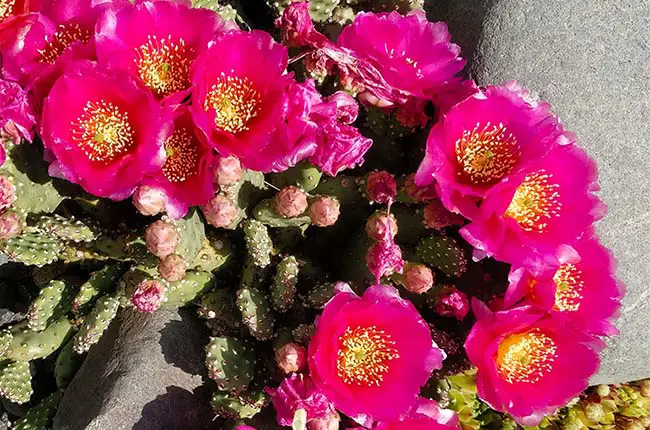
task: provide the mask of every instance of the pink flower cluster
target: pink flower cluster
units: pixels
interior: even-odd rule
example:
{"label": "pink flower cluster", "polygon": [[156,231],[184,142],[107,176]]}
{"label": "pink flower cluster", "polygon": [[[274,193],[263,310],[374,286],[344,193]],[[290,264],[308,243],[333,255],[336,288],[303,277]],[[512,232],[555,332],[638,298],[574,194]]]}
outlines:
{"label": "pink flower cluster", "polygon": [[306,159],[331,176],[360,164],[372,143],[352,125],[358,114],[357,101],[341,91],[323,98],[312,81],[298,82],[288,70],[288,49],[263,31],[244,32],[209,9],[193,8],[188,0],[54,0],[45,2],[19,1],[0,18],[0,52],[3,62],[0,92],[5,95],[0,111],[2,132],[31,140],[35,130],[41,135],[50,165],[50,174],[77,184],[96,196],[122,200],[136,192],[133,203],[146,215],[165,211],[173,218],[183,217],[191,206],[205,205],[215,195],[215,172],[219,167],[215,150],[224,158],[236,157],[245,168],[267,172],[280,172]]}

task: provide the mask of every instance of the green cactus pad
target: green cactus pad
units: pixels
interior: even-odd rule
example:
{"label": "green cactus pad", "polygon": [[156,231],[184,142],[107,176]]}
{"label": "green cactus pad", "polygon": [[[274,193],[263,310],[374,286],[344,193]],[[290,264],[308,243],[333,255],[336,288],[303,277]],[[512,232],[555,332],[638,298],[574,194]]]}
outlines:
{"label": "green cactus pad", "polygon": [[[11,329],[4,329],[0,330],[0,357],[2,357],[11,344],[13,340],[13,334]],[[25,325],[25,322],[20,325]]]}
{"label": "green cactus pad", "polygon": [[26,361],[19,361],[15,362],[9,361],[4,361],[0,363],[0,396],[18,404],[23,404],[29,401],[33,392],[31,381],[30,363]]}
{"label": "green cactus pad", "polygon": [[88,351],[92,345],[97,343],[116,315],[120,305],[119,299],[116,296],[106,295],[97,300],[94,307],[87,317],[74,338],[74,343],[73,348],[76,353],[80,354]]}
{"label": "green cactus pad", "polygon": [[260,413],[268,401],[267,395],[262,392],[247,393],[243,393],[239,395],[234,395],[227,392],[218,392],[213,395],[211,402],[211,406],[217,415],[224,418],[234,420],[249,419]]}
{"label": "green cactus pad", "polygon": [[255,219],[270,227],[296,227],[307,226],[311,224],[311,220],[309,215],[303,215],[291,218],[286,218],[276,213],[275,209],[273,207],[273,199],[265,199],[258,204],[253,210],[253,215]]}
{"label": "green cactus pad", "polygon": [[274,319],[267,298],[262,292],[255,288],[243,287],[236,294],[236,303],[239,310],[241,312],[244,324],[248,327],[251,335],[258,340],[263,341],[271,339],[273,333]]}
{"label": "green cactus pad", "polygon": [[189,266],[190,269],[194,268],[195,269],[207,272],[211,272],[215,271],[226,264],[230,259],[233,253],[232,245],[227,240],[216,237],[210,237],[203,241],[202,246],[193,262]]}
{"label": "green cactus pad", "polygon": [[52,421],[56,412],[63,393],[60,391],[56,391],[44,399],[31,409],[18,421],[14,425],[13,430],[42,430],[51,429]]}
{"label": "green cactus pad", "polygon": [[206,347],[206,365],[208,369],[209,375],[217,384],[220,390],[236,393],[245,391],[253,376],[253,363],[252,350],[242,342],[234,338],[222,337],[216,337],[211,339],[210,343]]}
{"label": "green cactus pad", "polygon": [[22,263],[26,265],[32,265],[40,267],[57,261],[59,252],[63,251],[64,245],[60,240],[48,237],[43,235],[31,228],[27,228],[25,232],[16,237],[0,242],[0,252],[6,254],[9,260],[13,262]]}
{"label": "green cactus pad", "polygon": [[312,307],[316,309],[322,309],[325,305],[336,293],[335,288],[335,284],[331,283],[326,283],[317,285],[310,290],[307,296],[307,303]]}
{"label": "green cactus pad", "polygon": [[69,339],[73,332],[73,327],[70,321],[66,317],[62,317],[57,321],[51,324],[44,330],[39,332],[35,332],[29,329],[26,324],[18,324],[11,329],[13,338],[11,342],[3,355],[4,358],[16,361],[25,361],[47,357],[58,349]]}
{"label": "green cactus pad", "polygon": [[179,244],[174,252],[184,258],[188,262],[194,261],[202,247],[205,239],[206,241],[205,227],[198,210],[192,208],[184,218],[174,223],[176,229],[179,234],[180,238]]}
{"label": "green cactus pad", "polygon": [[74,352],[74,341],[70,340],[60,351],[55,362],[54,374],[58,388],[63,389],[67,387],[74,377],[77,371],[83,363],[85,357]]}
{"label": "green cactus pad", "polygon": [[269,265],[273,246],[266,226],[259,221],[255,220],[246,220],[243,225],[243,229],[245,234],[246,245],[250,259],[255,266],[263,268]]}
{"label": "green cactus pad", "polygon": [[97,238],[97,233],[96,229],[81,221],[73,219],[68,219],[56,214],[44,215],[37,220],[35,227],[42,233],[50,237],[65,241],[78,242],[91,242]]}
{"label": "green cactus pad", "polygon": [[73,302],[73,306],[74,310],[79,311],[93,303],[98,296],[112,289],[124,272],[124,266],[117,264],[113,265],[109,265],[93,273],[85,283],[81,285],[80,289]]}
{"label": "green cactus pad", "polygon": [[293,304],[295,297],[298,278],[299,268],[298,262],[294,256],[288,256],[283,258],[277,266],[277,270],[271,288],[271,303],[274,309],[279,312],[287,312]]}
{"label": "green cactus pad", "polygon": [[212,288],[215,284],[215,276],[208,272],[192,271],[188,271],[183,279],[179,281],[167,283],[165,290],[165,298],[164,307],[181,307],[200,296],[204,292]]}
{"label": "green cactus pad", "polygon": [[270,175],[270,181],[277,188],[282,189],[288,186],[296,186],[309,193],[317,187],[322,177],[320,170],[309,163],[305,161],[299,163],[295,166],[281,173]]}
{"label": "green cactus pad", "polygon": [[61,281],[55,280],[49,283],[46,287],[42,288],[39,294],[31,305],[27,314],[27,319],[29,328],[35,331],[41,331],[45,329],[49,323],[57,320],[72,309],[72,304],[75,294],[74,287]]}
{"label": "green cactus pad", "polygon": [[422,239],[417,246],[416,252],[418,257],[425,263],[437,269],[444,274],[451,277],[457,277],[462,275],[467,270],[467,259],[464,251],[453,238],[444,236],[435,235]]}
{"label": "green cactus pad", "polygon": [[355,8],[368,12],[384,12],[397,11],[404,14],[416,9],[422,9],[424,5],[424,0],[359,0]]}
{"label": "green cactus pad", "polygon": [[295,342],[304,346],[309,345],[311,338],[315,332],[315,328],[314,324],[301,324],[292,331],[292,335]]}
{"label": "green cactus pad", "polygon": [[313,193],[315,195],[328,195],[336,198],[342,206],[352,205],[363,201],[363,195],[355,178],[349,176],[339,175],[335,177],[328,177],[323,179]]}

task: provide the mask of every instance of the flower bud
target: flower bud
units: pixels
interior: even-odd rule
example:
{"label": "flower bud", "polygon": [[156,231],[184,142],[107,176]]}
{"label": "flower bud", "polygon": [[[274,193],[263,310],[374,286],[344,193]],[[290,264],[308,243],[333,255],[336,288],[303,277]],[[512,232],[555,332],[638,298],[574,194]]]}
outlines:
{"label": "flower bud", "polygon": [[10,239],[17,236],[21,233],[23,227],[22,222],[18,214],[12,211],[6,211],[0,215],[0,240],[5,240]]}
{"label": "flower bud", "polygon": [[446,209],[438,199],[430,202],[425,206],[423,214],[423,223],[427,228],[440,229],[452,226],[458,226],[464,224],[465,220],[462,216],[451,212]]}
{"label": "flower bud", "polygon": [[435,311],[442,316],[453,317],[460,321],[464,319],[469,311],[470,307],[469,299],[466,294],[452,286],[442,290],[439,294],[435,307]]}
{"label": "flower bud", "polygon": [[368,237],[376,241],[380,241],[395,237],[398,232],[398,227],[397,222],[394,216],[386,211],[378,211],[369,218],[366,224],[366,233]]}
{"label": "flower bud", "polygon": [[228,186],[237,183],[242,179],[243,171],[240,161],[236,156],[229,156],[227,157],[219,157],[215,171],[215,183],[221,186]]}
{"label": "flower bud", "polygon": [[596,391],[599,397],[605,397],[609,396],[610,392],[610,389],[608,385],[602,384],[597,386]]}
{"label": "flower bud", "polygon": [[274,198],[273,205],[276,213],[286,218],[293,218],[302,215],[306,210],[308,206],[307,195],[300,189],[294,186],[288,186],[281,190]]}
{"label": "flower bud", "polygon": [[392,241],[380,241],[370,248],[366,256],[366,261],[369,271],[378,279],[384,276],[389,276],[395,273],[401,273],[404,267],[404,263],[400,247]]}
{"label": "flower bud", "polygon": [[388,203],[390,201],[394,200],[397,192],[397,184],[393,176],[389,173],[385,171],[375,171],[368,174],[366,181],[366,190],[369,201],[384,204]]}
{"label": "flower bud", "polygon": [[16,188],[12,181],[8,178],[0,175],[0,212],[5,210],[9,208],[15,202],[16,198]]}
{"label": "flower bud", "polygon": [[237,218],[239,214],[239,210],[235,203],[225,196],[218,194],[213,197],[207,204],[201,207],[201,208],[208,223],[213,226],[218,228],[231,226],[232,224]]}
{"label": "flower bud", "polygon": [[136,290],[131,297],[131,302],[136,309],[140,312],[147,313],[153,313],[159,309],[164,298],[164,287],[160,282],[153,280],[143,280],[138,286]]}
{"label": "flower bud", "polygon": [[171,224],[160,220],[153,223],[147,227],[145,234],[145,240],[147,248],[152,254],[160,258],[163,258],[173,253],[178,245],[180,237],[174,226]]}
{"label": "flower bud", "polygon": [[307,360],[307,352],[304,347],[294,343],[288,343],[277,350],[275,356],[276,362],[279,368],[286,374],[293,372],[298,372],[306,368]]}
{"label": "flower bud", "polygon": [[584,411],[585,415],[590,421],[599,422],[605,418],[605,411],[601,403],[587,403],[584,407]]}
{"label": "flower bud", "polygon": [[308,422],[307,426],[307,430],[338,430],[340,427],[340,417],[338,413],[334,410],[330,412],[328,417],[324,418],[320,418],[314,419]]}
{"label": "flower bud", "polygon": [[177,254],[171,254],[160,260],[158,267],[158,271],[161,276],[166,280],[172,282],[176,281],[180,281],[185,275],[187,269],[187,265],[183,257]]}
{"label": "flower bud", "polygon": [[144,185],[138,187],[133,195],[132,200],[133,204],[142,215],[149,216],[154,216],[164,211],[166,198],[165,193],[160,189]]}
{"label": "flower bud", "polygon": [[338,220],[340,213],[340,204],[337,199],[329,196],[320,196],[312,200],[309,210],[309,213],[312,224],[321,227],[326,227],[334,225]]}
{"label": "flower bud", "polygon": [[405,266],[403,278],[405,287],[411,292],[417,294],[422,294],[432,288],[434,283],[434,274],[430,268],[421,264],[408,264]]}

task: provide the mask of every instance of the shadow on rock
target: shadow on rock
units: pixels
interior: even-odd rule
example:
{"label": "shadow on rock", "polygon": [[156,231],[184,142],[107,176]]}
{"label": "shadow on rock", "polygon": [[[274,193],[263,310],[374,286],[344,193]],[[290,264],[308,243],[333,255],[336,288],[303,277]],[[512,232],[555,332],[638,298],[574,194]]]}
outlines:
{"label": "shadow on rock", "polygon": [[[166,362],[175,366],[188,374],[195,375],[205,376],[204,353],[204,348],[210,338],[206,327],[196,323],[196,316],[192,314],[189,310],[179,309],[180,320],[175,319],[167,322],[162,330],[160,330],[161,337],[159,343]],[[187,327],[191,325],[195,329],[188,331]]]}
{"label": "shadow on rock", "polygon": [[214,429],[214,415],[208,408],[197,409],[195,404],[209,404],[210,390],[204,386],[198,387],[192,392],[176,386],[171,386],[167,388],[167,393],[159,396],[145,405],[142,411],[142,418],[134,425],[133,430],[195,430]]}

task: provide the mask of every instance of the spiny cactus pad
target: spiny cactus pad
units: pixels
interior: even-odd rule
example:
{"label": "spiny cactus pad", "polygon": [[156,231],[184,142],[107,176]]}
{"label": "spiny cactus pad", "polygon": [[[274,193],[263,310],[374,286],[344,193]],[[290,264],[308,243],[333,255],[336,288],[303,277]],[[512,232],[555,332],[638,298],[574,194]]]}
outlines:
{"label": "spiny cactus pad", "polygon": [[62,396],[62,391],[56,391],[44,399],[26,413],[25,416],[15,423],[14,430],[43,430],[51,428],[53,418],[56,413],[58,405]]}
{"label": "spiny cactus pad", "polygon": [[310,306],[316,309],[322,309],[325,305],[335,294],[335,284],[331,283],[324,283],[315,286],[310,290],[307,296],[307,301]]}
{"label": "spiny cactus pad", "polygon": [[96,239],[97,235],[96,229],[85,223],[79,220],[65,218],[56,214],[40,216],[35,226],[40,232],[50,237],[65,241],[80,242],[90,242]]}
{"label": "spiny cactus pad", "polygon": [[30,399],[33,392],[31,381],[30,363],[26,361],[20,361],[16,362],[10,361],[4,361],[0,363],[0,396],[18,404],[27,403]]}
{"label": "spiny cactus pad", "polygon": [[465,252],[453,238],[438,235],[435,235],[422,239],[417,246],[416,252],[418,257],[425,263],[438,270],[444,274],[451,277],[457,277],[462,275],[467,270],[467,260]]}
{"label": "spiny cactus pad", "polygon": [[202,293],[212,288],[215,283],[215,276],[208,272],[194,271],[188,271],[183,279],[179,281],[167,283],[165,290],[165,307],[180,307],[199,297]]}
{"label": "spiny cactus pad", "polygon": [[287,312],[293,304],[296,292],[296,287],[298,279],[299,267],[298,262],[294,256],[288,256],[283,258],[277,266],[276,273],[271,288],[271,303],[274,309],[279,312]]}
{"label": "spiny cactus pad", "polygon": [[41,331],[45,329],[49,323],[55,321],[72,309],[72,302],[75,295],[75,290],[73,286],[62,281],[54,280],[49,283],[46,287],[42,288],[38,296],[31,304],[27,315],[27,319],[29,328],[35,331]]}
{"label": "spiny cactus pad", "polygon": [[234,395],[227,392],[218,392],[213,395],[211,402],[212,408],[218,416],[234,420],[248,419],[253,417],[259,413],[268,401],[268,397],[263,392],[243,393],[239,395]]}
{"label": "spiny cactus pad", "polygon": [[273,246],[267,228],[260,221],[254,220],[246,220],[243,225],[243,227],[248,253],[251,260],[255,266],[263,268],[269,265],[271,261],[271,255]]}
{"label": "spiny cactus pad", "polygon": [[311,222],[309,215],[304,215],[288,218],[282,216],[277,213],[273,207],[273,199],[266,199],[259,203],[253,210],[253,215],[255,219],[270,227],[295,227],[308,226]]}
{"label": "spiny cactus pad", "polygon": [[9,260],[13,262],[22,263],[26,265],[43,266],[55,262],[58,258],[58,254],[64,249],[64,243],[57,239],[48,237],[41,234],[33,229],[28,229],[19,236],[4,241],[0,241],[0,253],[6,254]]}
{"label": "spiny cactus pad", "polygon": [[210,343],[206,346],[206,365],[208,369],[209,375],[217,384],[220,390],[236,393],[245,391],[253,376],[253,363],[252,350],[241,341],[237,339],[229,337],[216,337],[211,339]]}
{"label": "spiny cactus pad", "polygon": [[61,349],[57,357],[55,364],[54,374],[58,388],[63,389],[67,387],[74,377],[77,371],[80,367],[85,357],[77,354],[74,351],[74,342],[72,339]]}
{"label": "spiny cactus pad", "polygon": [[119,299],[111,295],[106,295],[97,300],[95,305],[81,326],[74,338],[74,343],[73,347],[75,352],[80,354],[88,351],[92,345],[97,343],[116,315],[120,305]]}
{"label": "spiny cactus pad", "polygon": [[236,293],[236,303],[238,308],[242,315],[243,321],[248,328],[252,336],[261,341],[270,340],[273,334],[274,319],[267,298],[262,292],[255,288],[243,287]]}
{"label": "spiny cactus pad", "polygon": [[180,238],[179,244],[174,252],[183,257],[186,261],[190,262],[194,261],[202,247],[203,243],[206,238],[205,227],[197,209],[191,209],[189,213],[182,219],[174,223]]}
{"label": "spiny cactus pad", "polygon": [[81,285],[80,289],[73,302],[73,307],[77,312],[87,305],[93,302],[95,298],[113,288],[124,271],[124,266],[117,264],[113,265],[109,265],[93,273],[87,281]]}
{"label": "spiny cactus pad", "polygon": [[29,329],[26,324],[19,324],[12,328],[13,339],[3,356],[5,358],[16,361],[27,361],[47,357],[61,347],[70,337],[73,331],[73,327],[70,321],[66,317],[62,317],[57,321],[51,324],[44,330],[39,332],[35,332]]}

